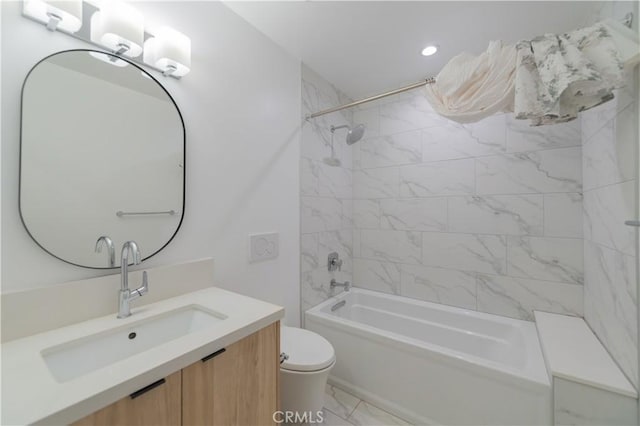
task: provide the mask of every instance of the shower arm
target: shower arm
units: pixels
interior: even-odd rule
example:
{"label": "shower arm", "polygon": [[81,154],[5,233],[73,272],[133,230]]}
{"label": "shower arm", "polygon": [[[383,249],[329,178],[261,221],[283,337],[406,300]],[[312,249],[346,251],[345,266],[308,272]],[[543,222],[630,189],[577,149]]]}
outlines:
{"label": "shower arm", "polygon": [[[313,113],[306,116],[305,119],[307,120],[338,111],[356,106],[400,93],[422,87],[426,85],[435,83],[435,78],[431,77],[421,81],[387,92],[356,101],[344,105]],[[343,127],[342,125],[334,128],[333,130]]]}
{"label": "shower arm", "polygon": [[349,128],[351,126],[347,125],[343,125],[335,126],[332,125],[330,128],[330,130],[333,134],[334,133],[336,129],[337,130],[345,128]]}

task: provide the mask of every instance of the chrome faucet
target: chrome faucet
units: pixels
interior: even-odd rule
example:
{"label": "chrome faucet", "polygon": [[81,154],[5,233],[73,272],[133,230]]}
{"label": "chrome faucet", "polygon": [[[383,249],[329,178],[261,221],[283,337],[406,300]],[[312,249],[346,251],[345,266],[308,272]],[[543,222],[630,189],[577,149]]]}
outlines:
{"label": "chrome faucet", "polygon": [[103,242],[105,246],[106,245],[108,253],[108,267],[115,267],[115,248],[112,239],[107,236],[100,236],[96,242],[95,249],[95,253],[101,253]]}
{"label": "chrome faucet", "polygon": [[348,281],[343,282],[345,283],[340,283],[338,282],[334,279],[333,278],[330,282],[330,288],[333,289],[337,287],[344,287],[345,292],[346,291],[349,291],[351,287],[351,283]]}
{"label": "chrome faucet", "polygon": [[140,263],[140,252],[137,245],[134,241],[128,241],[123,244],[121,255],[121,288],[119,292],[119,309],[117,317],[120,318],[125,318],[131,315],[130,310],[130,301],[142,296],[148,292],[148,287],[147,272],[143,271],[143,277],[142,286],[134,290],[129,290],[128,277],[128,271],[129,255],[131,251],[133,264],[136,265]]}

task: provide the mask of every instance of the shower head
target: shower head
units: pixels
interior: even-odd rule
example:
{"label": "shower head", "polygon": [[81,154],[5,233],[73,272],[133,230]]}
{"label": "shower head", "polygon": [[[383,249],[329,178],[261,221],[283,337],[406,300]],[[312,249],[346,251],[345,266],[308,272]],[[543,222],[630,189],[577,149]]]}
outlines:
{"label": "shower head", "polygon": [[348,126],[350,125],[331,126],[330,131],[331,129],[332,135],[336,130],[344,128],[348,129],[346,138],[346,142],[349,146],[359,141],[363,137],[365,130],[364,124],[359,124],[354,127]]}
{"label": "shower head", "polygon": [[351,145],[357,142],[363,137],[365,131],[365,127],[363,124],[359,124],[352,128],[348,131],[346,139],[346,144]]}

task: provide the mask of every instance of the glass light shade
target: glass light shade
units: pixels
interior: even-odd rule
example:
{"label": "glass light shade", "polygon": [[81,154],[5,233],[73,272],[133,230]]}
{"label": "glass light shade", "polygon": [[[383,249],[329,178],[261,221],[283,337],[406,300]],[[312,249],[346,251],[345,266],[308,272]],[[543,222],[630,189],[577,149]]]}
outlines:
{"label": "glass light shade", "polygon": [[169,27],[162,27],[154,30],[153,37],[148,39],[145,43],[144,55],[143,59],[145,63],[152,65],[176,77],[181,77],[185,75],[190,71],[191,63],[191,43],[190,38],[179,32]]}
{"label": "glass light shade", "polygon": [[77,32],[82,27],[82,0],[49,1],[45,0],[25,0],[23,4],[23,13],[26,15],[44,23],[48,23],[53,15],[60,19],[57,28],[73,33]]}
{"label": "glass light shade", "polygon": [[119,67],[124,67],[129,66],[127,62],[121,59],[116,59],[111,56],[101,53],[93,51],[89,51],[89,55],[96,59],[110,64],[111,65]]}
{"label": "glass light shade", "polygon": [[142,52],[142,47],[144,40],[144,19],[143,15],[130,5],[120,1],[111,0],[113,1],[103,2],[100,10],[94,13],[91,19],[91,40],[106,47],[114,51],[119,51],[124,46],[128,46],[127,50],[120,54],[130,57],[138,57]]}

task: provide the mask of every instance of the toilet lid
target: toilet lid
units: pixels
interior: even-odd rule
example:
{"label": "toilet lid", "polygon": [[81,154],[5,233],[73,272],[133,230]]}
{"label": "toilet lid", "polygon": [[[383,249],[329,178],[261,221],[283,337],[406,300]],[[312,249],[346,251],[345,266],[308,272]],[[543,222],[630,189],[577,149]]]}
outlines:
{"label": "toilet lid", "polygon": [[281,368],[296,371],[314,371],[323,369],[331,365],[335,360],[335,354],[334,349],[330,343],[324,338],[318,334],[304,329],[282,326],[281,329],[281,351],[287,354],[289,358],[281,364]]}

